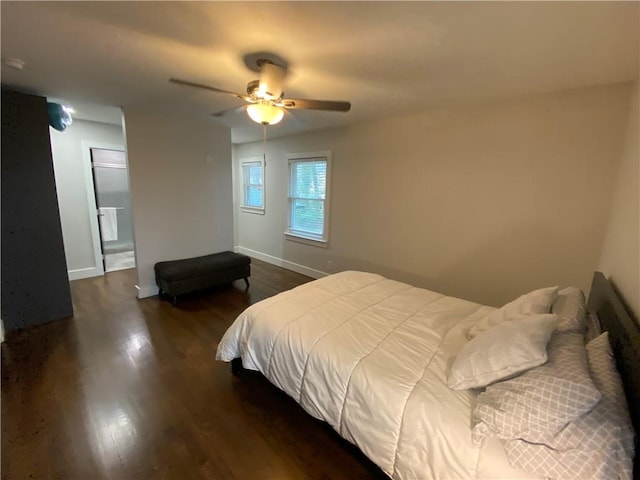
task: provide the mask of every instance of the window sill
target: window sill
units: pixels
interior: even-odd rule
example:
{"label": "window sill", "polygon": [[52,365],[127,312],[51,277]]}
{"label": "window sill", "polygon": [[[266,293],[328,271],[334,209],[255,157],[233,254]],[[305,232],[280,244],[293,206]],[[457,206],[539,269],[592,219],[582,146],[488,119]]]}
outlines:
{"label": "window sill", "polygon": [[260,215],[264,215],[265,213],[265,209],[263,208],[257,208],[253,207],[241,206],[240,208],[241,212],[255,214]]}
{"label": "window sill", "polygon": [[295,232],[288,231],[284,233],[285,237],[287,240],[323,248],[328,248],[328,242],[327,240],[311,238]]}

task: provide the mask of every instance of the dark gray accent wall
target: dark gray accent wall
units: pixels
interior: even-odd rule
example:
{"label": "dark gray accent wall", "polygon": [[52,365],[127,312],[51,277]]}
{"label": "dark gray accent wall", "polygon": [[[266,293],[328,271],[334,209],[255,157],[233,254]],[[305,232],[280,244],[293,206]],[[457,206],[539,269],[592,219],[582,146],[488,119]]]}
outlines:
{"label": "dark gray accent wall", "polygon": [[7,331],[43,323],[71,316],[73,311],[61,229],[51,152],[46,98],[2,90],[1,107],[1,240],[0,248],[1,266],[1,316]]}

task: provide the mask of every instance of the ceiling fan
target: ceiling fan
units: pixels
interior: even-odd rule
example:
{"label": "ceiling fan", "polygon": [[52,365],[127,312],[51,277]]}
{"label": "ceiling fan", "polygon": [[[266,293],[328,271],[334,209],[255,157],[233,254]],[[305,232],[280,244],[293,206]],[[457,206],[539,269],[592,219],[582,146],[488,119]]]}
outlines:
{"label": "ceiling fan", "polygon": [[[170,82],[184,86],[193,87],[231,95],[248,103],[240,108],[246,108],[249,116],[253,121],[265,125],[273,125],[281,121],[284,115],[284,110],[295,109],[304,109],[346,112],[350,110],[351,106],[350,102],[344,101],[320,100],[284,98],[283,86],[286,75],[286,68],[267,59],[257,59],[256,63],[260,75],[259,79],[250,81],[247,85],[246,94],[237,93],[211,86],[177,78],[169,78]],[[214,116],[221,116],[230,110],[215,113]]]}

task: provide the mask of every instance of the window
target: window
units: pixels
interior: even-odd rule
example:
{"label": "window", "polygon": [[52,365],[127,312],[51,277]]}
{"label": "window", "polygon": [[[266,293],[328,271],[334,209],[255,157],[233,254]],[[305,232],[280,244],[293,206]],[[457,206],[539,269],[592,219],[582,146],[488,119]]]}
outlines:
{"label": "window", "polygon": [[243,194],[241,210],[254,213],[264,213],[264,164],[262,159],[254,159],[241,162],[242,178],[242,190]]}
{"label": "window", "polygon": [[322,153],[289,155],[289,183],[288,206],[289,221],[286,235],[292,239],[302,239],[314,244],[325,245],[328,240],[328,218],[329,210],[328,206],[331,152],[320,152]]}

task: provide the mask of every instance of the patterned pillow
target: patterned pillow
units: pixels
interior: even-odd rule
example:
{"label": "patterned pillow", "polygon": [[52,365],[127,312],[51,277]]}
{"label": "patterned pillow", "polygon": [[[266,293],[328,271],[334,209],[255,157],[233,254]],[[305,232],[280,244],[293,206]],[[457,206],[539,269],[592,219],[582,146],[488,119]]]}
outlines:
{"label": "patterned pillow", "polygon": [[538,314],[526,316],[516,322],[506,322],[495,326],[477,336],[462,347],[451,367],[447,380],[447,384],[451,389],[458,390],[483,387],[502,379],[508,378],[534,367],[541,365],[547,361],[547,344],[558,323],[558,316],[553,314]]}
{"label": "patterned pillow", "polygon": [[502,439],[511,439],[524,438],[533,442],[543,442],[553,436],[571,421],[590,410],[598,401],[601,396],[590,377],[583,337],[577,334],[555,334],[548,345],[548,363],[530,370],[519,376],[490,386],[478,396],[476,406],[473,413],[473,442],[479,445],[485,437],[496,436]]}
{"label": "patterned pillow", "polygon": [[585,299],[583,292],[579,289],[575,287],[568,287],[559,291],[557,297],[551,307],[551,312],[560,316],[560,322],[557,328],[557,332],[572,333],[577,333],[584,334],[587,321]]}
{"label": "patterned pillow", "polygon": [[550,478],[573,479],[591,478],[602,479],[631,479],[633,470],[634,432],[630,423],[626,401],[621,381],[615,366],[615,361],[608,340],[608,333],[604,333],[589,343],[587,349],[589,365],[594,382],[602,394],[602,398],[592,410],[573,421],[544,444],[531,443],[521,439],[504,441],[505,450],[512,466]]}
{"label": "patterned pillow", "polygon": [[481,319],[475,324],[472,327],[468,333],[468,338],[471,339],[481,333],[498,324],[516,319],[521,318],[525,315],[549,313],[551,306],[557,295],[559,287],[555,286],[532,291],[506,304],[500,308],[493,311],[487,316]]}
{"label": "patterned pillow", "polygon": [[607,413],[614,417],[620,428],[617,439],[616,450],[619,460],[617,469],[621,479],[632,475],[634,450],[634,441],[635,433],[630,420],[629,412],[623,385],[616,366],[615,358],[612,351],[608,332],[605,332],[587,344],[587,351],[591,372],[597,387],[605,397],[611,401],[611,407]]}

